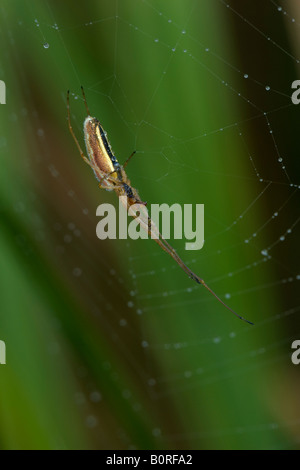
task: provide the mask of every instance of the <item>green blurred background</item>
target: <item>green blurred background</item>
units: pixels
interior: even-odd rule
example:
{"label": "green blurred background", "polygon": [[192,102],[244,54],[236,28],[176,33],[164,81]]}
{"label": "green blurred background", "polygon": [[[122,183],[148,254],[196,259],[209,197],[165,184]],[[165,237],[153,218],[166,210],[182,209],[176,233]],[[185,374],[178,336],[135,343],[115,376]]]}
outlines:
{"label": "green blurred background", "polygon": [[[6,104],[0,107],[1,314],[0,337],[6,344],[7,364],[0,366],[0,445],[2,449],[265,449],[298,448],[300,439],[299,370],[291,361],[291,342],[300,338],[299,311],[298,241],[299,237],[299,108],[291,103],[291,83],[299,77],[299,36],[300,14],[296,1],[276,2],[267,0],[221,1],[89,0],[83,2],[48,0],[2,0],[0,8],[0,78],[6,82]],[[195,285],[152,240],[97,240],[96,235],[96,207],[103,202],[118,204],[114,194],[99,190],[91,171],[84,165],[67,128],[66,93],[70,88],[72,123],[77,136],[83,146],[82,124],[86,114],[79,86],[84,86],[90,111],[103,124],[117,158],[123,163],[135,148],[137,153],[128,167],[128,175],[143,199],[151,203],[205,203],[205,247],[200,251],[184,251],[184,240],[170,240],[180,255],[233,309],[255,323],[254,328],[238,320],[201,287]]]}

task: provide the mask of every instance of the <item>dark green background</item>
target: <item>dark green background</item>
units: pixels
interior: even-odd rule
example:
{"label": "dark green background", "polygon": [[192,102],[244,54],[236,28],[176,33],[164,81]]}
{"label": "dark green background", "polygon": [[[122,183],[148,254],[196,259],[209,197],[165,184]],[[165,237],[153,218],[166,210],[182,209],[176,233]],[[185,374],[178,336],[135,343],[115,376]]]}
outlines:
{"label": "dark green background", "polygon": [[[290,102],[291,84],[299,75],[296,50],[298,21],[292,23],[293,2],[284,2],[289,15],[277,10],[276,3],[265,0],[231,1],[229,9],[222,1],[88,0],[84,2],[47,0],[2,0],[0,8],[0,77],[7,86],[7,104],[0,107],[1,312],[0,319],[0,339],[6,342],[8,364],[0,366],[0,444],[2,449],[129,449],[228,449],[297,448],[300,436],[299,371],[290,361],[292,341],[300,337],[298,272],[299,208],[299,109]],[[83,163],[68,130],[66,116],[66,91],[70,89],[73,128],[83,146],[82,124],[86,114],[79,87],[84,86],[91,114],[101,120],[116,155],[122,163],[135,148],[138,152],[128,167],[128,175],[143,199],[151,203],[205,203],[205,247],[199,252],[184,252],[184,240],[173,241],[178,254],[233,308],[256,324],[253,328],[238,320],[202,288],[197,286],[151,241],[98,240],[95,233],[97,205],[104,202],[118,204],[114,194],[99,190],[92,173]],[[269,246],[270,260],[260,253]]]}

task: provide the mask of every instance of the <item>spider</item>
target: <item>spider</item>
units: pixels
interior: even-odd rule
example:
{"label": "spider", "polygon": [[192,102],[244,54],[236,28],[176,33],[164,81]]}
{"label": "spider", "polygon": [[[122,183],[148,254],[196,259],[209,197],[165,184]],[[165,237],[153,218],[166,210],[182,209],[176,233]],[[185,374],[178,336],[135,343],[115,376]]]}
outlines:
{"label": "spider", "polygon": [[131,216],[135,218],[140,225],[156,242],[165,252],[169,254],[190,278],[197,283],[203,286],[227,309],[240,319],[252,325],[254,324],[238,314],[219,298],[215,292],[206,284],[204,280],[190,270],[181,259],[173,248],[163,237],[158,230],[156,226],[149,216],[146,207],[146,202],[141,201],[138,191],[132,186],[125,171],[127,165],[135,153],[135,150],[128,158],[122,166],[115,156],[107,139],[107,135],[100,123],[99,120],[91,116],[89,110],[83,87],[81,87],[83,98],[87,113],[84,123],[84,136],[88,158],[84,154],[72,128],[70,114],[69,89],[67,93],[67,106],[68,124],[70,132],[84,161],[91,167],[98,181],[99,187],[116,193]]}

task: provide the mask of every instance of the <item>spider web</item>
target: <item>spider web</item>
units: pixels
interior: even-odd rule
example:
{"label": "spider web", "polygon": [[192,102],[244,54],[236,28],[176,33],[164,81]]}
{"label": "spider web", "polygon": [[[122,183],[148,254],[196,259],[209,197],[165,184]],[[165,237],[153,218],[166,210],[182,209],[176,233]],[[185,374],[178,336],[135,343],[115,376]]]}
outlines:
{"label": "spider web", "polygon": [[[49,91],[56,99],[47,119],[42,115],[38,99],[43,101],[42,72],[38,71],[37,90],[21,75],[20,80],[27,92],[27,112],[34,122],[27,130],[30,139],[36,142],[36,154],[26,158],[26,171],[31,175],[41,174],[40,181],[35,180],[31,196],[14,195],[14,209],[21,214],[27,201],[40,194],[48,212],[46,222],[37,203],[34,225],[38,242],[53,254],[55,267],[64,273],[65,283],[80,299],[89,319],[123,358],[132,378],[126,382],[110,357],[101,357],[101,368],[109,371],[121,390],[122,406],[131,410],[144,421],[153,413],[145,428],[160,448],[262,447],[275,448],[298,447],[300,416],[297,411],[297,368],[290,361],[292,341],[299,338],[299,271],[296,254],[299,235],[299,164],[297,158],[297,107],[291,103],[291,84],[297,77],[299,57],[295,39],[299,34],[300,14],[292,1],[237,2],[218,0],[198,2],[189,0],[174,8],[173,3],[151,0],[105,2],[88,1],[68,12],[55,2],[27,2],[28,17],[20,11],[16,20],[19,30],[39,51],[41,64],[56,63],[55,78]],[[185,263],[204,280],[228,305],[254,323],[254,328],[240,322],[203,289],[189,280],[174,262],[150,240],[103,242],[95,239],[96,207],[103,202],[115,203],[114,195],[97,189],[93,176],[83,164],[67,132],[66,113],[66,90],[70,87],[72,123],[80,143],[85,109],[80,91],[83,84],[91,114],[100,119],[119,161],[125,161],[134,148],[138,151],[126,169],[133,186],[138,188],[142,198],[151,203],[205,203],[205,245],[203,250],[184,252],[184,240],[169,240]],[[76,373],[83,386],[74,393],[76,405],[85,416],[85,424],[98,440],[108,426],[107,407],[101,398],[106,395],[83,359]],[[110,431],[107,446],[139,447],[123,422]],[[60,125],[55,145],[49,142],[56,119]],[[3,154],[10,152],[12,144],[2,137]],[[60,138],[64,139],[59,160],[55,154]],[[59,341],[56,337],[50,350],[54,355]],[[66,209],[63,213],[56,207],[61,204]]]}

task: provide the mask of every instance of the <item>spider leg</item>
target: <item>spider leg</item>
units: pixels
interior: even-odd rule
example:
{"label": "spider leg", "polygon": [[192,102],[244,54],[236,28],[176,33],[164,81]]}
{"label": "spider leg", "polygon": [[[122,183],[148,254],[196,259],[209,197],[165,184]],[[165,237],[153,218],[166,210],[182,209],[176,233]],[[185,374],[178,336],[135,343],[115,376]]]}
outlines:
{"label": "spider leg", "polygon": [[146,202],[138,200],[137,201],[136,199],[135,204],[140,204],[146,206],[147,206],[147,200]]}
{"label": "spider leg", "polygon": [[126,167],[130,160],[136,152],[136,151],[135,149],[125,162],[122,166],[123,166],[124,169]]}
{"label": "spider leg", "polygon": [[237,317],[242,320],[251,325],[253,325],[253,323],[245,318],[238,314],[232,309],[207,285],[203,279],[198,276],[189,269],[178,255],[172,246],[163,238],[161,234],[159,234],[160,238],[155,240],[161,248],[169,254],[185,272],[189,277],[197,283],[203,285],[221,304]]}
{"label": "spider leg", "polygon": [[88,109],[87,101],[85,96],[85,92],[84,91],[83,86],[81,86],[81,89],[84,101],[85,106],[87,111],[87,115],[90,116],[89,107]]}
{"label": "spider leg", "polygon": [[86,163],[90,166],[91,166],[91,163],[88,158],[86,158],[76,137],[71,124],[70,112],[69,97],[69,91],[68,89],[67,96],[67,105],[68,123],[69,129],[72,136],[76,144],[81,156],[85,162]]}
{"label": "spider leg", "polygon": [[116,172],[115,170],[111,172],[104,175],[99,181],[99,186],[102,187],[101,184],[104,180],[109,180],[107,181],[112,182],[116,184],[120,183],[116,180],[111,178],[109,178],[112,174]]}

